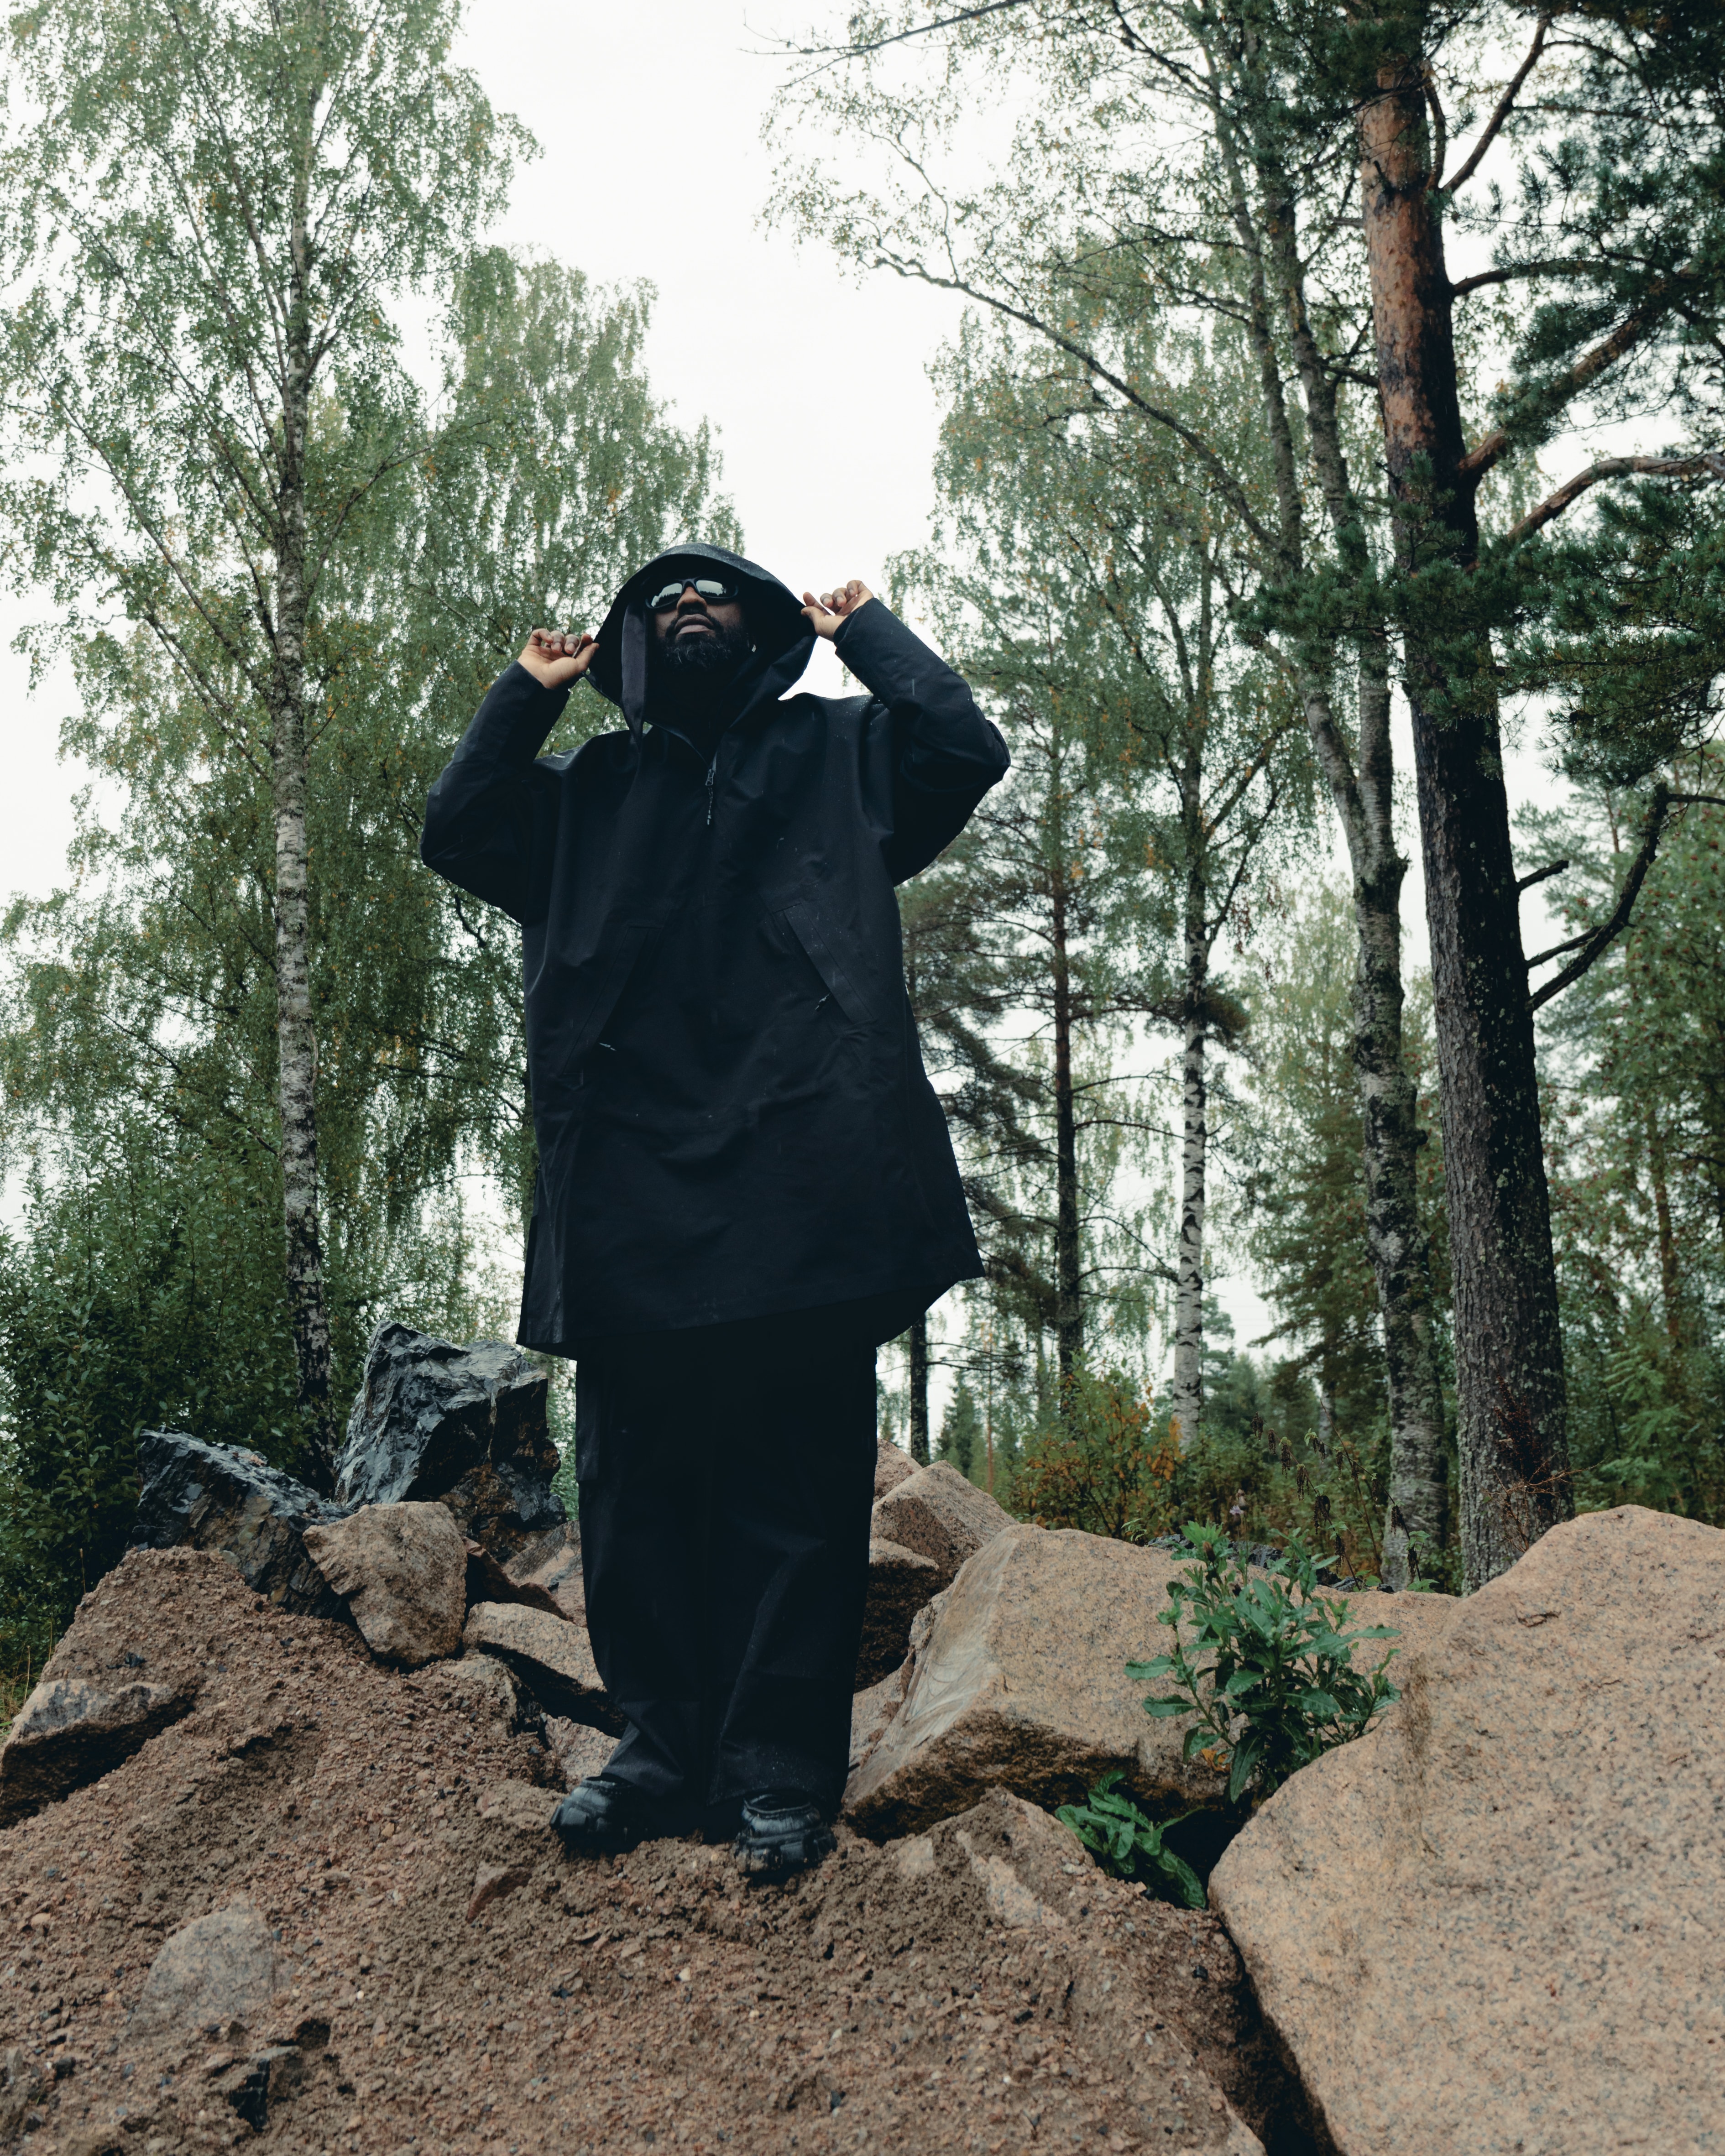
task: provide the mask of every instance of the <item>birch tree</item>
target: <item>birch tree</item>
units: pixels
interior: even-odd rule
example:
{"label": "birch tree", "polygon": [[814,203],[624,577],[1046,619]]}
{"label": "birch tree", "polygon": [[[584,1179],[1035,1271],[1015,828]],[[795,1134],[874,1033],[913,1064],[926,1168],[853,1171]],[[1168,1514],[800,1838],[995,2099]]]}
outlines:
{"label": "birch tree", "polygon": [[[406,290],[448,275],[502,194],[521,139],[449,57],[459,18],[454,0],[48,0],[10,23],[11,96],[0,177],[0,261],[14,295],[0,327],[0,356],[13,462],[0,508],[23,537],[26,573],[52,590],[61,612],[37,651],[87,645],[116,615],[145,629],[179,684],[208,713],[215,752],[269,777],[272,834],[270,897],[285,1263],[301,1402],[316,1472],[326,1476],[332,1451],[329,1322],[319,1210],[317,1040],[311,992],[307,757],[327,715],[320,685],[331,563],[357,514],[418,450],[423,435],[397,361],[389,303]],[[324,401],[339,398],[347,424],[320,425]]]}

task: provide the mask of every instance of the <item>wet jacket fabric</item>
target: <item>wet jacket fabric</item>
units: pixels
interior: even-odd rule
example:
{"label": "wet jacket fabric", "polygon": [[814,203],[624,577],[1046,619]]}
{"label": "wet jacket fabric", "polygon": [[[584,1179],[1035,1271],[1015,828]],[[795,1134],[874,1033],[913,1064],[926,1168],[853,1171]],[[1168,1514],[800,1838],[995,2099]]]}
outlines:
{"label": "wet jacket fabric", "polygon": [[[586,1339],[722,1324],[842,1302],[863,1304],[875,1338],[890,1337],[948,1286],[981,1270],[942,1109],[924,1072],[904,981],[895,886],[934,860],[1008,767],[1005,747],[958,676],[876,599],[845,620],[835,639],[840,657],[870,693],[839,700],[790,694],[815,641],[791,593],[762,569],[725,551],[691,545],[660,557],[629,580],[606,619],[589,679],[628,722],[568,754],[537,754],[567,700],[514,665],[497,680],[429,798],[421,850],[425,863],[522,926],[528,1065],[540,1161],[519,1333],[522,1345],[570,1354]],[[646,597],[676,571],[713,572],[739,579],[754,650],[701,744],[649,707]]]}

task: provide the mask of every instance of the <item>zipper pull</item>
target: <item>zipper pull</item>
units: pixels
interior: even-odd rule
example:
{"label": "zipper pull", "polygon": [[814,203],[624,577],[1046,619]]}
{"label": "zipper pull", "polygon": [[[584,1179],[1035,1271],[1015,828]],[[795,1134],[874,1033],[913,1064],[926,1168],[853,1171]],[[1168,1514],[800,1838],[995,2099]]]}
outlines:
{"label": "zipper pull", "polygon": [[707,769],[705,783],[707,798],[706,804],[706,824],[710,828],[712,823],[717,754],[716,749]]}

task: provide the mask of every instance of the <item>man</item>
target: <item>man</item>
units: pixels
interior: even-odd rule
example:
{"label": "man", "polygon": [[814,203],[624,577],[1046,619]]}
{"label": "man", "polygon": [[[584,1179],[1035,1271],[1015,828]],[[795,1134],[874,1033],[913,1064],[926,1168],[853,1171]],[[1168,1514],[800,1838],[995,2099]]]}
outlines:
{"label": "man", "polygon": [[[903,979],[895,885],[932,862],[1008,767],[1004,746],[958,677],[858,582],[803,602],[757,566],[720,548],[689,544],[651,562],[625,583],[596,636],[540,631],[494,685],[429,799],[421,854],[427,864],[522,924],[530,1075],[539,1163],[519,1334],[522,1344],[578,1360],[576,1456],[588,1629],[598,1669],[630,1726],[606,1768],[565,1798],[553,1822],[572,1850],[619,1850],[651,1833],[734,1832],[745,1869],[788,1871],[824,1855],[846,1772],[853,1676],[865,1598],[875,1441],[875,1348],[980,1265],[941,1108],[923,1071]],[[580,679],[620,706],[626,725],[562,756],[536,755]],[[789,695],[820,635],[872,693],[838,701]]]}

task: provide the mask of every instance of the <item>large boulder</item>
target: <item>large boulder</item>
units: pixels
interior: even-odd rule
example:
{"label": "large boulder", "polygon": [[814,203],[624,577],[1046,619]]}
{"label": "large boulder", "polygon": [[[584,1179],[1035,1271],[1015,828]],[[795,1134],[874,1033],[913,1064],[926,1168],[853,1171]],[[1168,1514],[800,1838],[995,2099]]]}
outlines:
{"label": "large boulder", "polygon": [[877,1499],[884,1496],[916,1471],[916,1464],[905,1451],[886,1439],[880,1438],[877,1441],[877,1455],[874,1494]]}
{"label": "large boulder", "polygon": [[862,1636],[854,1682],[856,1691],[872,1687],[900,1667],[906,1656],[911,1625],[917,1614],[945,1584],[940,1568],[932,1559],[890,1542],[874,1541],[870,1543],[868,1581]]}
{"label": "large boulder", "polygon": [[[1156,1620],[1180,1565],[1178,1555],[1081,1532],[1015,1525],[994,1537],[963,1566],[914,1653],[901,1702],[847,1786],[844,1807],[855,1825],[872,1836],[903,1834],[963,1810],[991,1789],[1007,1789],[1049,1809],[1081,1796],[1104,1770],[1119,1768],[1146,1805],[1161,1812],[1225,1810],[1224,1778],[1202,1761],[1181,1758],[1189,1717],[1150,1720],[1141,1708],[1147,1688],[1124,1676],[1125,1662],[1162,1652],[1168,1635]],[[1361,1594],[1348,1597],[1355,1623],[1395,1625],[1409,1643],[1447,1623],[1455,1604],[1447,1597]],[[1368,1643],[1356,1655],[1380,1654],[1381,1643]]]}
{"label": "large boulder", "polygon": [[912,1471],[878,1497],[872,1512],[871,1539],[909,1550],[932,1561],[937,1571],[931,1593],[945,1587],[975,1552],[1014,1523],[992,1496],[942,1460]]}
{"label": "large boulder", "polygon": [[138,1447],[141,1491],[131,1546],[155,1549],[184,1547],[215,1553],[233,1560],[246,1584],[286,1614],[336,1618],[344,1614],[341,1601],[304,1548],[305,1529],[346,1517],[349,1506],[331,1502],[248,1450],[208,1444],[182,1432],[151,1429],[140,1433]]}
{"label": "large boulder", "polygon": [[626,1720],[606,1693],[595,1665],[586,1629],[538,1609],[516,1604],[482,1603],[470,1610],[462,1639],[466,1656],[481,1655],[496,1659],[510,1668],[547,1713],[621,1732]]}
{"label": "large boulder", "polygon": [[1449,1626],[1406,1658],[1403,1697],[1368,1738],[1320,1760],[1284,1786],[1231,1845],[1209,1883],[1270,2020],[1339,2156],[1548,2156],[1634,2147],[1695,2155],[1725,2148],[1725,1787],[1718,1739],[1725,1681],[1725,1532],[1693,1522],[1625,1507],[1553,1528],[1507,1573],[1458,1606]]}
{"label": "large boulder", "polygon": [[[934,1830],[891,1842],[880,1854],[894,1877],[880,1900],[899,1929],[902,1951],[979,1922],[1001,1961],[1036,1969],[1011,2025],[1024,2029],[1023,2050],[1004,2083],[1033,2088],[1034,2109],[1010,2146],[1047,2145],[1168,2149],[1181,2156],[1264,2156],[1255,2126],[1281,2108],[1280,2078],[1255,2030],[1249,2005],[1231,1997],[1228,1948],[1208,1919],[1156,1904],[1099,1873],[1073,1833],[1043,1810],[998,1790]],[[1066,2112],[1069,2075],[1040,2072],[1050,2007],[1091,2061],[1086,2083],[1111,2082],[1113,2133],[1104,2142]],[[957,2015],[954,2049],[965,2046],[967,2073],[978,2054],[975,2040],[999,2030],[997,2017],[984,2012],[966,2025],[978,1994],[958,1992],[941,2012]],[[956,2135],[941,2148],[989,2145]],[[830,1898],[838,1900],[846,1884],[841,1870]]]}
{"label": "large boulder", "polygon": [[547,1374],[518,1348],[492,1340],[459,1348],[393,1322],[379,1326],[368,1347],[362,1385],[352,1409],[336,1471],[336,1496],[345,1507],[434,1499],[446,1504],[463,1532],[506,1563],[531,1540],[562,1526],[565,1512],[551,1485],[561,1462],[547,1427]]}
{"label": "large boulder", "polygon": [[179,1686],[141,1681],[104,1686],[74,1677],[53,1677],[39,1683],[17,1715],[0,1752],[0,1826],[8,1825],[106,1774],[187,1712],[193,1703],[192,1692]]}
{"label": "large boulder", "polygon": [[438,1502],[364,1505],[349,1518],[305,1530],[305,1549],[335,1590],[347,1598],[352,1620],[374,1655],[408,1669],[456,1654],[460,1645],[467,1604],[468,1546],[445,1507]]}

